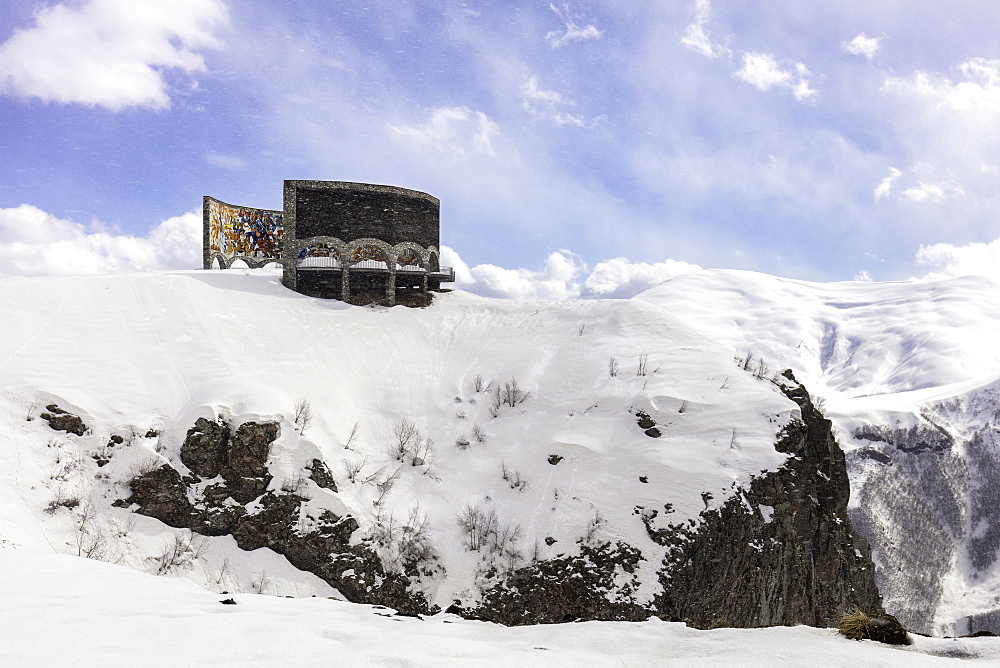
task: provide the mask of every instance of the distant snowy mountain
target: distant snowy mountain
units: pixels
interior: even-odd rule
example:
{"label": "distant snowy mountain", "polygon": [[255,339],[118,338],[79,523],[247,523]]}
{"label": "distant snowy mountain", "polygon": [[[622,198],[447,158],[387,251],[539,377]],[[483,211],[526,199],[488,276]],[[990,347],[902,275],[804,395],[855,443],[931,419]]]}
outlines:
{"label": "distant snowy mountain", "polygon": [[788,368],[825,402],[825,414],[833,420],[851,472],[851,514],[856,527],[871,543],[886,608],[914,630],[947,634],[979,630],[1000,631],[1000,520],[995,516],[1000,496],[1000,345],[1000,286],[988,278],[974,277],[894,283],[850,283],[816,284],[739,271],[705,271],[678,277],[638,295],[635,300],[653,303],[741,356],[751,355],[772,368]]}
{"label": "distant snowy mountain", "polygon": [[0,441],[0,541],[4,547],[50,550],[100,559],[159,574],[184,576],[217,591],[250,591],[292,596],[329,595],[390,606],[413,615],[441,610],[508,623],[600,619],[690,618],[697,625],[825,624],[845,606],[879,607],[869,560],[846,520],[847,481],[843,458],[806,392],[795,381],[735,363],[726,338],[644,301],[521,302],[489,300],[458,292],[438,295],[429,309],[354,307],[288,292],[274,274],[236,271],[0,281],[6,332],[0,341]]}

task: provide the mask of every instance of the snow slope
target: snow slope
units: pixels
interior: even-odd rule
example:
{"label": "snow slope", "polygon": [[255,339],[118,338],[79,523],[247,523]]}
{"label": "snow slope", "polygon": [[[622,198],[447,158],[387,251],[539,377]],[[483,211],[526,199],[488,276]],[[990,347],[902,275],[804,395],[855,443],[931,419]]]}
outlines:
{"label": "snow slope", "polygon": [[[128,496],[128,479],[164,460],[181,469],[179,446],[197,418],[280,421],[281,433],[271,452],[272,489],[300,489],[304,465],[316,456],[326,461],[337,479],[339,493],[309,487],[310,508],[356,516],[365,535],[418,518],[425,526],[442,573],[419,584],[433,604],[474,603],[485,566],[483,553],[469,550],[457,517],[469,506],[493,511],[513,535],[507,566],[576,552],[582,541],[622,540],[641,549],[646,559],[639,571],[639,597],[652,597],[663,548],[651,541],[634,507],[673,503],[672,521],[694,518],[708,505],[719,505],[752,476],[779,466],[786,457],[773,449],[776,434],[799,410],[772,386],[734,368],[729,351],[661,309],[639,301],[519,302],[488,300],[457,292],[439,295],[430,309],[364,308],[304,297],[282,287],[277,276],[262,270],[7,280],[0,282],[5,329],[0,345],[0,441],[11,445],[0,450],[0,541],[9,546],[95,556],[145,570],[182,575],[211,588],[307,596],[333,593],[313,576],[301,575],[268,549],[242,555],[228,539],[207,539],[196,558],[165,568],[163,551],[191,537],[109,505]],[[90,429],[83,437],[54,432],[39,416],[51,403],[80,416]],[[407,423],[419,430],[420,456],[397,459],[392,452],[396,428]],[[514,380],[525,394],[525,400],[494,408],[489,387],[505,388]],[[309,400],[315,417],[301,435],[292,422],[296,401]],[[664,435],[650,439],[636,423],[638,410],[650,415]],[[397,556],[390,542],[381,554],[389,566]],[[111,436],[123,437],[124,445],[108,446]]]}
{"label": "snow slope", "polygon": [[634,299],[655,304],[740,356],[751,354],[775,370],[790,367],[811,392],[825,399],[825,413],[833,420],[851,470],[854,525],[872,544],[886,607],[915,630],[951,634],[978,626],[1000,632],[1000,525],[994,514],[1000,487],[1000,465],[995,444],[999,442],[996,413],[1000,406],[1000,286],[988,278],[972,277],[892,283],[808,283],[748,272],[717,270],[684,275],[643,292]]}
{"label": "snow slope", "polygon": [[234,595],[235,606],[219,603],[226,598],[178,580],[154,577],[96,561],[41,552],[0,549],[0,630],[0,664],[12,666],[96,666],[119,665],[166,666],[282,666],[293,665],[384,666],[606,666],[804,666],[945,666],[967,661],[995,662],[1000,660],[1000,638],[938,639],[916,637],[914,646],[898,648],[877,643],[848,641],[827,630],[804,627],[698,630],[652,618],[642,623],[594,622],[509,628],[443,614],[423,619],[394,616],[390,610],[318,598],[287,599],[249,594]]}

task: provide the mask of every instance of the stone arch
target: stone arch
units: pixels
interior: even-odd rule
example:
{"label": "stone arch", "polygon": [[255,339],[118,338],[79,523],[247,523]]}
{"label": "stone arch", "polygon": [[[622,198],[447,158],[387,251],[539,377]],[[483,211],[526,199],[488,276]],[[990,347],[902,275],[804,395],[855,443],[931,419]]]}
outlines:
{"label": "stone arch", "polygon": [[417,267],[422,270],[426,270],[427,256],[427,252],[425,248],[414,242],[405,241],[395,244],[392,248],[392,255],[395,260],[395,264],[399,267]]}
{"label": "stone arch", "polygon": [[428,272],[437,272],[440,270],[439,255],[436,249],[435,249],[428,252],[427,267]]}
{"label": "stone arch", "polygon": [[393,246],[381,240],[372,238],[358,238],[345,245],[347,251],[344,255],[345,262],[352,266],[362,262],[382,262],[390,272],[394,270]]}
{"label": "stone arch", "polygon": [[212,269],[228,269],[229,265],[224,255],[220,253],[216,253],[212,255],[210,265]]}
{"label": "stone arch", "polygon": [[[252,262],[243,256],[238,256],[233,258],[229,266],[230,269],[240,269],[242,268],[249,269],[253,268]],[[242,265],[237,264],[242,262]]]}

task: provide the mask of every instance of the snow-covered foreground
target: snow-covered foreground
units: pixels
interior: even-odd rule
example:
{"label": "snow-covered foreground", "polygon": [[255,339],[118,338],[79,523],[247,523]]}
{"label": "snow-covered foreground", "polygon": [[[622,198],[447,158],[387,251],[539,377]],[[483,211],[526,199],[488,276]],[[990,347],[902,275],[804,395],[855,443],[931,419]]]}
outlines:
{"label": "snow-covered foreground", "polygon": [[220,604],[226,597],[200,588],[184,580],[154,576],[92,560],[33,551],[0,549],[0,664],[10,666],[177,666],[279,666],[298,665],[433,666],[447,665],[598,666],[730,665],[749,666],[922,666],[953,665],[957,658],[1000,661],[1000,638],[950,639],[915,638],[915,645],[906,649],[844,639],[829,630],[799,627],[700,631],[654,619],[641,623],[597,622],[519,627],[505,627],[443,614],[424,619],[397,616],[390,610],[321,598],[290,599],[248,594],[234,595],[235,605]]}

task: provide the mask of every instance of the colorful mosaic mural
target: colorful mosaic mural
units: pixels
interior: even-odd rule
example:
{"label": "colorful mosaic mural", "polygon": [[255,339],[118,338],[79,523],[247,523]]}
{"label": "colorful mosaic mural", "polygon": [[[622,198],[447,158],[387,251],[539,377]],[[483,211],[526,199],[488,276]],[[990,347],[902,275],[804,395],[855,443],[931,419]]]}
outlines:
{"label": "colorful mosaic mural", "polygon": [[211,199],[209,205],[210,250],[212,254],[220,254],[230,262],[233,258],[242,257],[264,259],[268,258],[279,259],[281,254],[283,230],[281,213],[230,205]]}
{"label": "colorful mosaic mural", "polygon": [[298,254],[298,259],[304,259],[310,257],[328,257],[340,259],[340,250],[332,244],[318,244],[307,246]]}
{"label": "colorful mosaic mural", "polygon": [[399,254],[396,261],[398,265],[402,266],[419,265],[421,259],[418,253],[413,248],[407,248]]}
{"label": "colorful mosaic mural", "polygon": [[356,247],[353,252],[351,262],[358,262],[368,260],[382,262],[386,262],[386,257],[383,251],[376,246],[367,244]]}

